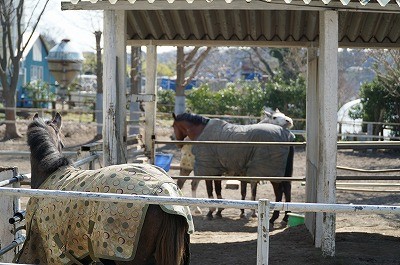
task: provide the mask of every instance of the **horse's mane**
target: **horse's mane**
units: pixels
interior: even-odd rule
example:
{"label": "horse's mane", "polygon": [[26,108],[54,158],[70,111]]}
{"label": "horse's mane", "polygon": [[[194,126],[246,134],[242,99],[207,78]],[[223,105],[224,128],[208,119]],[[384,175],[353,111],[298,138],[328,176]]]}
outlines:
{"label": "horse's mane", "polygon": [[31,157],[35,159],[39,164],[42,170],[47,173],[52,173],[60,167],[65,166],[72,164],[72,162],[65,156],[58,151],[57,147],[54,142],[47,129],[48,125],[43,119],[39,118],[31,122],[28,127],[27,134],[27,142],[30,148],[31,153]]}
{"label": "horse's mane", "polygon": [[210,119],[202,116],[200,115],[188,113],[184,113],[177,115],[175,119],[177,121],[185,121],[190,122],[194,124],[207,124]]}

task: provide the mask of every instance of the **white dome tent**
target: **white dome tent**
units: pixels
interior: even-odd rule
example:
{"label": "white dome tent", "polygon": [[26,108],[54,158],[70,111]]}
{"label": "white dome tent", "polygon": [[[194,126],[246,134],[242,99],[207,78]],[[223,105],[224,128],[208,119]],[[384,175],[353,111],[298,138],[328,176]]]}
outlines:
{"label": "white dome tent", "polygon": [[350,135],[358,134],[362,133],[362,124],[363,120],[361,119],[354,119],[350,117],[350,112],[352,108],[358,105],[362,107],[360,98],[346,103],[340,108],[337,115],[338,117],[338,134],[342,134],[341,139],[344,140]]}

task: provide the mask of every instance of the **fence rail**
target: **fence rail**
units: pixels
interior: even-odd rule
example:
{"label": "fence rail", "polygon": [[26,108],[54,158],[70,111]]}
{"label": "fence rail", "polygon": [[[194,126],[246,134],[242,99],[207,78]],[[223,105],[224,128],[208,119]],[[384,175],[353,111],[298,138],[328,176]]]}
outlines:
{"label": "fence rail", "polygon": [[[190,141],[168,140],[155,140],[155,144],[164,144],[187,145],[203,145],[207,144],[224,145],[235,145],[240,146],[244,145],[255,146],[295,146],[306,147],[307,142],[256,142],[234,141]],[[373,149],[395,149],[400,148],[400,141],[341,141],[337,143],[337,149]]]}

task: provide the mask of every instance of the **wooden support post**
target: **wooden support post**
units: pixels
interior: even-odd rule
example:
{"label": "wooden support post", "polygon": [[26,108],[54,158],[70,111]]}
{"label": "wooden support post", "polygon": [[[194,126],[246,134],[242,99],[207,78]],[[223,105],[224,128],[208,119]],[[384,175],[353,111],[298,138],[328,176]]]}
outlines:
{"label": "wooden support post", "polygon": [[150,158],[150,163],[154,164],[155,150],[154,139],[155,141],[155,134],[156,112],[156,105],[157,101],[156,99],[157,95],[156,84],[157,53],[157,47],[154,45],[147,45],[146,64],[146,79],[145,94],[148,95],[153,96],[153,101],[145,102],[145,152],[146,156]]}
{"label": "wooden support post", "polygon": [[[319,39],[320,49],[320,62],[318,70],[319,75],[318,88],[319,116],[319,131],[318,135],[319,143],[319,149],[317,195],[317,202],[322,203],[336,203],[336,192],[335,188],[336,184],[337,146],[337,122],[338,100],[338,11],[319,11],[320,31]],[[322,229],[321,240],[321,245],[323,256],[335,256],[335,213],[321,213],[317,215],[317,227],[320,223]]]}
{"label": "wooden support post", "polygon": [[[15,229],[15,225],[9,224],[9,218],[13,217],[14,213],[19,210],[19,198],[12,196],[5,196],[1,198],[0,209],[0,249],[2,249],[8,245],[12,243],[12,241],[16,238],[11,232],[11,230]],[[12,178],[18,175],[18,171],[17,168],[0,168],[0,181],[7,180]],[[10,251],[1,256],[0,257],[0,263],[5,262],[12,262],[16,251]],[[14,187],[19,186],[19,182],[12,186]]]}
{"label": "wooden support post", "polygon": [[[307,143],[306,150],[307,154],[306,165],[306,202],[314,203],[317,202],[317,184],[318,174],[317,170],[319,165],[318,161],[319,141],[318,143],[319,110],[320,106],[318,100],[318,48],[308,48],[308,68],[307,70],[308,78],[306,98],[306,115]],[[306,213],[305,224],[315,239],[315,219],[316,213],[311,212]]]}
{"label": "wooden support post", "polygon": [[125,32],[126,20],[126,15],[124,10],[106,10],[104,13],[104,70],[103,81],[104,87],[103,110],[103,136],[104,166],[125,163],[127,162],[126,131],[126,86],[125,82],[126,64],[126,52],[125,48],[126,36]]}

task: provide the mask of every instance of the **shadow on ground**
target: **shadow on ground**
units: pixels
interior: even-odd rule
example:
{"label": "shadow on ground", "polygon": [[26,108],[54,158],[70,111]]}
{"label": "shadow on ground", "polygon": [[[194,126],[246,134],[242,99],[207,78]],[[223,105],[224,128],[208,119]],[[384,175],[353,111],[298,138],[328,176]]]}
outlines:
{"label": "shadow on ground", "polygon": [[[373,264],[380,265],[400,265],[400,243],[399,238],[385,235],[355,232],[345,232],[336,234],[336,257],[324,258],[320,249],[313,247],[312,238],[304,225],[295,227],[292,227],[271,233],[270,237],[269,262],[270,265],[300,265],[304,264],[311,265],[369,265]],[[256,252],[257,244],[256,240],[248,240],[250,241],[223,243],[219,244],[215,243],[210,243],[192,244],[191,247],[192,256],[191,263],[193,265],[217,264],[221,265],[226,264],[245,265],[257,263],[257,254]]]}

